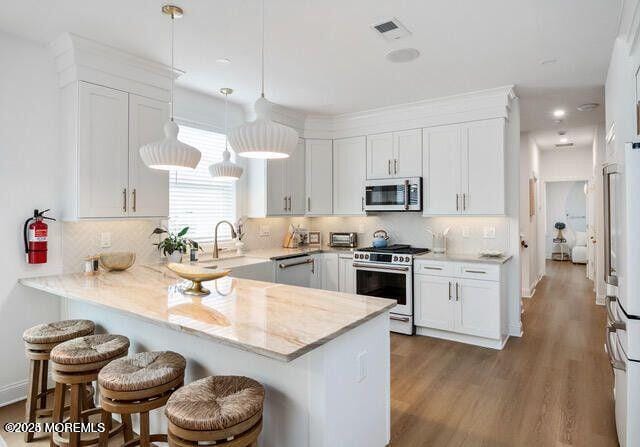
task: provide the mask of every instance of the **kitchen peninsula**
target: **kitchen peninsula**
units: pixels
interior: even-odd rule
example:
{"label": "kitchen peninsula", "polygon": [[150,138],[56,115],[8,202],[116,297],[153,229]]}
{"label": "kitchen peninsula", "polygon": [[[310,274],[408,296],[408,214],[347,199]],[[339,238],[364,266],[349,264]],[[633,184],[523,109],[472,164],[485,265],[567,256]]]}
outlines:
{"label": "kitchen peninsula", "polygon": [[[171,350],[181,353],[188,361],[185,383],[213,374],[237,374],[249,376],[261,382],[266,388],[264,424],[260,445],[272,447],[335,446],[385,446],[390,440],[390,398],[389,309],[395,304],[388,300],[230,277],[204,283],[213,293],[204,297],[190,297],[180,293],[181,279],[163,266],[137,266],[127,271],[93,275],[73,274],[21,279],[23,285],[65,298],[68,317],[93,319],[101,331],[126,335],[132,342],[131,351]],[[152,413],[151,423],[158,430],[165,429],[163,416]]]}

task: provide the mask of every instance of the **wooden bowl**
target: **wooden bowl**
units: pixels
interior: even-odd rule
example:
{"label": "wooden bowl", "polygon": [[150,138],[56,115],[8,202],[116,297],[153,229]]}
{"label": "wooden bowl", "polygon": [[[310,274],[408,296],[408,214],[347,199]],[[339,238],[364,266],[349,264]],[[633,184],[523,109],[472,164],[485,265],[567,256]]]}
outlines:
{"label": "wooden bowl", "polygon": [[137,255],[133,252],[106,252],[99,255],[99,263],[105,270],[110,271],[122,271],[127,269],[131,267],[134,263]]}
{"label": "wooden bowl", "polygon": [[184,264],[174,263],[168,263],[167,268],[175,273],[182,278],[192,281],[192,286],[185,288],[181,291],[188,295],[200,296],[207,295],[211,292],[202,286],[202,281],[209,281],[221,278],[227,276],[230,272],[230,270],[221,270],[206,268]]}

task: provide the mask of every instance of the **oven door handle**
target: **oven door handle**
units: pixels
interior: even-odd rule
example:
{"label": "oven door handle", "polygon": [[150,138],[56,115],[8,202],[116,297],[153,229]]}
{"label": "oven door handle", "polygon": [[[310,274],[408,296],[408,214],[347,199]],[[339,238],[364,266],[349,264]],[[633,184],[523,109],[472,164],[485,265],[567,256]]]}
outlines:
{"label": "oven door handle", "polygon": [[377,270],[399,271],[408,272],[410,269],[410,267],[404,267],[382,266],[375,266],[363,264],[355,263],[353,263],[353,267],[359,269],[374,271]]}
{"label": "oven door handle", "polygon": [[613,369],[616,369],[622,371],[626,371],[626,366],[625,362],[614,357],[611,342],[611,334],[616,332],[618,330],[615,328],[607,325],[605,336],[605,345],[607,352],[609,356],[610,363]]}
{"label": "oven door handle", "polygon": [[409,210],[409,193],[410,195],[409,189],[410,187],[409,180],[405,180],[404,183],[404,208],[405,210]]}
{"label": "oven door handle", "polygon": [[410,317],[403,317],[390,314],[389,318],[392,320],[404,322],[408,322],[410,321]]}

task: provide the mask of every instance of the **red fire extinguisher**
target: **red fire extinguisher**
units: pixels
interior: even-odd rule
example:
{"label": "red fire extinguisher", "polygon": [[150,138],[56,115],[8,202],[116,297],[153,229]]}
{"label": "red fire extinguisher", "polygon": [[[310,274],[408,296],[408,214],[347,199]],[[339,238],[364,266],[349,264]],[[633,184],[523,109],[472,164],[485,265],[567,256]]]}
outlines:
{"label": "red fire extinguisher", "polygon": [[23,233],[24,233],[24,239],[26,259],[29,264],[41,264],[47,262],[47,252],[48,226],[43,220],[55,221],[55,219],[43,215],[50,210],[40,211],[35,208],[33,216],[25,221]]}

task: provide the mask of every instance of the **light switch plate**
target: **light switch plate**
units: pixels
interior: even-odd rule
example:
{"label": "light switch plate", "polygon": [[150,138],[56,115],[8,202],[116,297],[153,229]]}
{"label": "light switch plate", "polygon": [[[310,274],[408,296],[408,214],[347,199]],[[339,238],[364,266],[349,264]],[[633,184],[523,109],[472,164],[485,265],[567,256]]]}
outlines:
{"label": "light switch plate", "polygon": [[266,237],[270,236],[270,229],[268,225],[260,225],[259,230],[259,236],[262,237]]}
{"label": "light switch plate", "polygon": [[469,238],[470,236],[470,230],[468,226],[463,226],[462,229],[462,237],[465,238]]}
{"label": "light switch plate", "polygon": [[111,233],[109,232],[102,232],[100,235],[100,247],[103,248],[107,248],[111,247]]}
{"label": "light switch plate", "polygon": [[495,226],[485,226],[483,230],[483,237],[486,239],[495,239],[496,237],[496,231]]}

